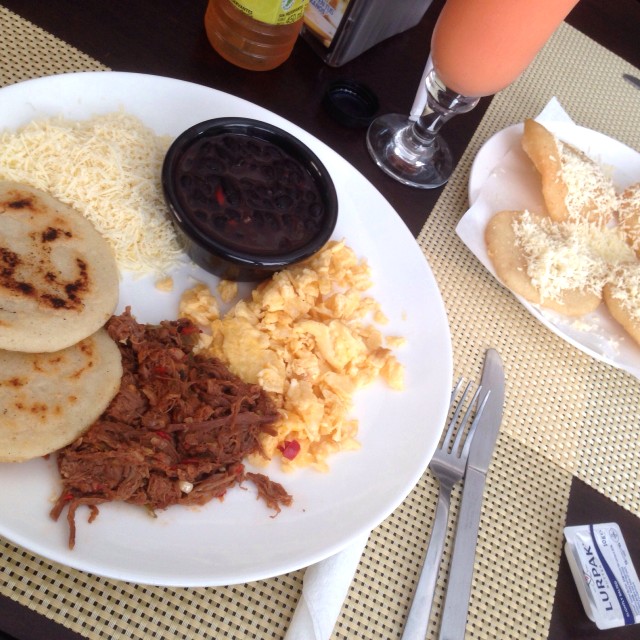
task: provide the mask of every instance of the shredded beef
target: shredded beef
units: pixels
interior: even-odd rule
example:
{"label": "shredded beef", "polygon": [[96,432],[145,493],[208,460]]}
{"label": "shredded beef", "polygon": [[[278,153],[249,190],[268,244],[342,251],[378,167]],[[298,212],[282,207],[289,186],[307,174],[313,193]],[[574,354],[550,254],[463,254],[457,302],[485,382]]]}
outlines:
{"label": "shredded beef", "polygon": [[262,499],[277,512],[282,505],[291,505],[291,498],[281,485],[260,474],[246,473],[242,461],[248,454],[260,452],[259,433],[271,433],[279,414],[267,394],[258,385],[248,384],[231,374],[221,361],[192,353],[198,330],[189,320],[165,321],[158,326],[138,324],[127,309],[122,315],[111,317],[106,329],[120,348],[124,371],[119,392],[99,419],[78,439],[57,453],[57,463],[64,487],[50,515],[56,520],[68,506],[69,548],[75,545],[75,514],[78,507],[86,504],[90,509],[89,522],[97,517],[99,504],[110,501],[122,501],[145,506],[152,511],[176,504],[199,505],[223,496],[227,489],[246,478],[254,482]]}
{"label": "shredded beef", "polygon": [[271,480],[265,474],[246,472],[246,478],[252,481],[256,487],[258,492],[258,497],[264,500],[269,507],[273,509],[278,513],[280,512],[280,504],[286,506],[290,506],[292,502],[292,498],[280,484]]}

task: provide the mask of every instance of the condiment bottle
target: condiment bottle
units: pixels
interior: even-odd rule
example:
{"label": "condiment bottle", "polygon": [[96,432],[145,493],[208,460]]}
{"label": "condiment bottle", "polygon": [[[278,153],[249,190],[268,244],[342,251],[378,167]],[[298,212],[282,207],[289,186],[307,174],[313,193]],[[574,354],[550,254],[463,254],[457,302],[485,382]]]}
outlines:
{"label": "condiment bottle", "polygon": [[302,27],[304,12],[309,0],[209,0],[204,20],[207,36],[213,48],[226,60],[240,67],[251,70],[270,70],[282,64],[290,55]]}

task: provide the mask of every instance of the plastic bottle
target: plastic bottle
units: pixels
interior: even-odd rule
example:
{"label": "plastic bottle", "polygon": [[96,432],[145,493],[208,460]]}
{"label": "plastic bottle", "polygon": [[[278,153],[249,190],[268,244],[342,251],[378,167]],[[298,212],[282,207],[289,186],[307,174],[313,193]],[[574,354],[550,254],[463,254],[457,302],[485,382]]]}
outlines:
{"label": "plastic bottle", "polygon": [[226,60],[240,67],[251,70],[270,70],[282,64],[290,55],[303,23],[304,11],[309,0],[209,0],[205,16],[205,27],[208,38],[213,48]]}

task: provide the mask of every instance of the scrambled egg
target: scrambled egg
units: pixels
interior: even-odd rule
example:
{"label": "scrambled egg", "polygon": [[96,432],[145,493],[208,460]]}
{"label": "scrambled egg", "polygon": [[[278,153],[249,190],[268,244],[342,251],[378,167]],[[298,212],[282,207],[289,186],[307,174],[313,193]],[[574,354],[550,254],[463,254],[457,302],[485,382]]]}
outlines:
{"label": "scrambled egg", "polygon": [[[377,302],[363,293],[371,286],[370,269],[344,242],[331,242],[322,251],[303,263],[277,273],[254,289],[249,299],[238,301],[224,317],[220,317],[218,303],[206,286],[201,284],[184,293],[179,312],[211,331],[203,335],[201,349],[225,362],[231,371],[248,382],[260,384],[275,400],[282,416],[276,436],[264,436],[262,446],[269,457],[280,455],[284,470],[305,466],[326,470],[328,457],[335,452],[356,449],[358,424],[350,415],[355,391],[380,376],[394,389],[403,388],[403,368],[390,349],[404,343],[400,337],[385,338],[373,323],[385,323],[386,319]],[[224,285],[218,289],[228,295],[229,289]],[[252,459],[254,463],[265,463],[264,459]]]}
{"label": "scrambled egg", "polygon": [[169,276],[156,280],[155,286],[159,291],[168,292],[173,291],[174,284],[173,279]]}

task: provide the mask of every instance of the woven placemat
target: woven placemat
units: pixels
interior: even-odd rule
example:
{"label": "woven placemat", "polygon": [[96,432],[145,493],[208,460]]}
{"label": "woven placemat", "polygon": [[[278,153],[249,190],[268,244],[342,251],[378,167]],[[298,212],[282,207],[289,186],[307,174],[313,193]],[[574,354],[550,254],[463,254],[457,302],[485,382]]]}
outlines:
{"label": "woven placemat", "polygon": [[[566,25],[561,28],[522,79],[494,99],[460,164],[418,239],[438,279],[451,324],[457,375],[479,376],[483,349],[494,345],[504,359],[508,384],[504,422],[487,482],[467,632],[469,638],[545,638],[553,600],[564,518],[573,473],[638,514],[639,472],[626,412],[640,403],[639,382],[578,352],[537,323],[486,272],[455,236],[454,226],[466,208],[466,188],[470,164],[480,146],[493,132],[538,112],[554,94],[577,122],[604,132],[639,148],[640,125],[631,90],[599,91],[630,66]],[[112,581],[57,565],[3,541],[1,593],[91,639],[118,638],[283,638],[301,592],[303,570],[255,583],[224,588],[188,589],[154,588]],[[371,535],[332,638],[399,638],[427,543],[438,489],[427,472],[404,503]],[[0,86],[43,75],[107,68],[0,6],[0,32],[12,37],[0,39]],[[434,618],[438,616],[446,574],[439,579]],[[453,492],[453,513],[458,510],[459,492]],[[575,72],[569,79],[564,76],[567,67]],[[451,533],[444,554],[450,554]]]}
{"label": "woven placemat", "polygon": [[84,71],[107,70],[107,67],[48,33],[21,18],[0,5],[0,32],[3,36],[0,40],[0,87],[34,78],[68,72]]}

